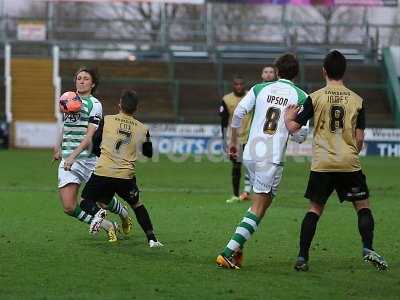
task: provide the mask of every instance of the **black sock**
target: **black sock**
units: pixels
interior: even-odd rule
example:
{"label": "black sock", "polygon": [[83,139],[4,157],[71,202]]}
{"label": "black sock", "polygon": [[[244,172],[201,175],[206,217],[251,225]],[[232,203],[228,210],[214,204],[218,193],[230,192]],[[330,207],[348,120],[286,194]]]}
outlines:
{"label": "black sock", "polygon": [[80,203],[80,208],[88,214],[94,216],[100,209],[94,201],[86,199],[83,199]]}
{"label": "black sock", "polygon": [[309,258],[309,250],[316,230],[317,224],[319,217],[316,213],[312,212],[308,212],[305,216],[302,223],[301,227],[300,240],[300,248],[298,256],[300,257],[304,257],[307,262]]}
{"label": "black sock", "polygon": [[151,220],[147,210],[144,205],[141,205],[141,206],[134,208],[133,209],[136,216],[136,218],[139,224],[146,235],[149,242],[151,240],[157,241],[157,240],[153,231],[153,228]]}
{"label": "black sock", "polygon": [[373,250],[372,245],[373,241],[374,221],[371,211],[369,208],[363,208],[358,211],[358,226],[360,234],[362,239],[363,247],[366,248]]}
{"label": "black sock", "polygon": [[232,179],[233,193],[237,198],[239,195],[240,184],[241,172],[241,163],[239,162],[233,162],[232,175]]}

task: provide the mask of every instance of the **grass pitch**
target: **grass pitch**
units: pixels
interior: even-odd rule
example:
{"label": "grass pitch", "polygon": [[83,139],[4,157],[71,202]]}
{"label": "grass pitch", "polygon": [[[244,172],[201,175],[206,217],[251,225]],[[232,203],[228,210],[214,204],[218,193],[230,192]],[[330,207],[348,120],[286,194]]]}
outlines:
{"label": "grass pitch", "polygon": [[230,195],[230,162],[213,163],[204,158],[193,158],[181,163],[173,162],[165,157],[160,157],[158,162],[145,161],[138,166],[138,184],[143,190],[141,197],[149,211],[159,238],[166,246],[160,249],[150,249],[139,226],[135,224],[132,237],[110,245],[103,233],[96,238],[90,236],[86,225],[63,214],[59,201],[56,186],[57,165],[50,165],[50,151],[0,151],[0,299],[266,299],[400,299],[400,241],[399,237],[400,217],[399,159],[393,158],[367,158],[362,161],[371,191],[371,199],[375,220],[375,248],[388,260],[390,271],[380,272],[361,260],[361,245],[357,227],[357,218],[350,204],[339,204],[336,197],[332,197],[328,203],[326,212],[320,221],[312,247],[309,273],[297,273],[292,269],[297,250],[299,228],[308,203],[303,197],[308,175],[309,163],[288,161],[278,196],[262,222],[260,229],[246,245],[244,267],[239,271],[218,269],[214,263],[216,256],[223,248],[249,205],[245,203],[229,205],[224,202]]}

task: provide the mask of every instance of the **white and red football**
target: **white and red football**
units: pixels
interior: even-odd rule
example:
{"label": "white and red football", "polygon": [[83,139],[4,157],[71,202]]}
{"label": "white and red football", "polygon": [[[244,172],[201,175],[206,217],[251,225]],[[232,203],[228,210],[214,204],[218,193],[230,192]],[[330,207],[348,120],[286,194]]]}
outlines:
{"label": "white and red football", "polygon": [[62,94],[59,100],[60,111],[64,113],[75,113],[80,111],[82,106],[82,102],[81,99],[77,93],[70,91],[69,91]]}

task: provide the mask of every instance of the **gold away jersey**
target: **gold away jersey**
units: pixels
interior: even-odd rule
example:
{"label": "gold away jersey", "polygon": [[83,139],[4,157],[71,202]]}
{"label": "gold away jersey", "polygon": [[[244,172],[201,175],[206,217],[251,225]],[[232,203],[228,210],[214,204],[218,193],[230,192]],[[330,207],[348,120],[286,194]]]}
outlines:
{"label": "gold away jersey", "polygon": [[325,87],[311,94],[309,99],[305,102],[304,111],[298,116],[298,123],[303,124],[306,119],[314,116],[314,129],[313,152],[311,170],[318,172],[351,172],[360,170],[361,168],[355,134],[356,129],[365,129],[365,114],[363,106],[363,99],[351,90],[340,84],[330,84]]}
{"label": "gold away jersey", "polygon": [[145,140],[146,134],[148,130],[144,125],[133,117],[122,113],[115,115],[109,115],[104,117],[104,121],[101,147],[101,154],[96,165],[94,173],[99,176],[127,179],[132,179],[135,175],[135,162],[137,158],[139,150]]}
{"label": "gold away jersey", "polygon": [[[220,109],[220,114],[222,109],[226,109],[229,116],[228,118],[228,122],[227,127],[229,132],[230,130],[230,126],[232,119],[233,114],[238,104],[244,96],[240,97],[241,96],[237,96],[233,93],[232,93],[225,95],[223,98],[223,104]],[[239,132],[239,142],[242,144],[246,144],[249,135],[251,120],[251,113],[249,113],[243,118]],[[226,137],[230,137],[230,133],[228,132]]]}

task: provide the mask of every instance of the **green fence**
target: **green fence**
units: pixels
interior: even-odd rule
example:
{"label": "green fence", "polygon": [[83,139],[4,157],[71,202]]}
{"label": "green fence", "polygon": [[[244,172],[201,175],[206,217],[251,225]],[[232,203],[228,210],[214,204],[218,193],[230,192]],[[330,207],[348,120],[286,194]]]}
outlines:
{"label": "green fence", "polygon": [[400,127],[400,84],[395,67],[395,64],[389,48],[385,48],[383,51],[384,66],[386,70],[387,77],[387,92],[393,113],[397,128]]}
{"label": "green fence", "polygon": [[[99,90],[100,99],[105,100],[104,105],[105,112],[110,113],[116,107],[115,103],[122,89],[131,88],[139,89],[142,101],[141,104],[140,115],[144,120],[149,121],[184,122],[213,123],[218,121],[217,109],[223,94],[231,92],[231,82],[225,79],[217,80],[201,80],[179,79],[174,78],[168,79],[142,79],[130,77],[103,77]],[[379,91],[385,94],[389,92],[387,83],[364,83],[350,82],[349,87],[357,91],[362,91],[367,94],[371,91]],[[297,82],[300,87],[309,92],[315,91],[326,84],[322,81],[307,81],[303,75],[298,78]],[[394,125],[392,121],[389,125],[389,120],[373,120],[369,119],[373,126],[382,127],[390,127]],[[192,88],[198,90],[203,90],[206,96],[203,97],[195,92],[190,98],[184,91]],[[154,103],[153,107],[146,106],[142,106],[148,101]],[[63,82],[70,84],[70,77],[63,78]],[[371,105],[374,101],[370,97],[366,97]],[[369,114],[376,113],[372,107]],[[113,89],[116,91],[112,93],[108,89]],[[65,84],[62,89],[68,89]],[[156,92],[161,87],[161,91]],[[249,81],[249,87],[252,85]],[[110,101],[114,103],[106,103]]]}

